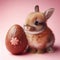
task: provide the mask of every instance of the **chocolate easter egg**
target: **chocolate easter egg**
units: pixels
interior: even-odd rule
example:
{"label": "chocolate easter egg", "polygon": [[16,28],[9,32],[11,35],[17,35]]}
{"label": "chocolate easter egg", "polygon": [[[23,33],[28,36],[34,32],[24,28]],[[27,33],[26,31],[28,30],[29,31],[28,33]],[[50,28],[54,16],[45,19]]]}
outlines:
{"label": "chocolate easter egg", "polygon": [[28,44],[25,33],[24,32],[23,28],[19,25],[16,24],[14,25],[9,29],[7,33],[5,42],[6,44],[6,48],[13,54],[21,54],[25,52]]}

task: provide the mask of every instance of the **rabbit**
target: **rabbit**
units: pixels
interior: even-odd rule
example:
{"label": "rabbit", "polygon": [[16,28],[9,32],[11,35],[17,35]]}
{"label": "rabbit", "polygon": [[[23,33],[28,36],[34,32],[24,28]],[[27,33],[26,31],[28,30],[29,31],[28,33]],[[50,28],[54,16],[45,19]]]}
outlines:
{"label": "rabbit", "polygon": [[51,52],[55,51],[54,50],[53,48],[55,40],[55,37],[53,33],[49,27],[47,25],[47,20],[50,18],[54,11],[54,8],[50,8],[44,12],[42,14],[39,10],[39,6],[37,4],[35,7],[35,12],[30,13],[27,17],[24,25],[24,30],[26,34],[28,41],[28,45],[29,47],[28,48],[29,52],[36,53],[34,52],[38,53]]}

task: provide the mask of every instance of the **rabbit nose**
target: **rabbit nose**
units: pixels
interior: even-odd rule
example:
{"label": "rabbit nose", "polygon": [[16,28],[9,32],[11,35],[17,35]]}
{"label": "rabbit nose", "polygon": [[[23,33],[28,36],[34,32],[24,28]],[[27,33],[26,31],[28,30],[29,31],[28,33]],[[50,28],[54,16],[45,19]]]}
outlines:
{"label": "rabbit nose", "polygon": [[26,30],[30,30],[31,26],[29,25],[24,25],[24,29]]}
{"label": "rabbit nose", "polygon": [[24,29],[30,31],[34,31],[35,29],[35,27],[28,25],[24,25]]}
{"label": "rabbit nose", "polygon": [[25,28],[24,26],[25,30],[30,30],[30,26],[25,26]]}

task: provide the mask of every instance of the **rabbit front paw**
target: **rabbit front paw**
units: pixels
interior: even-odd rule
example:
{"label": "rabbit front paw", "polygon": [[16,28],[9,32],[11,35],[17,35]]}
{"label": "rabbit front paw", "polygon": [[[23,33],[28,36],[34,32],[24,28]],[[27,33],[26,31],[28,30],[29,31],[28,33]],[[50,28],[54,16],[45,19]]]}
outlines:
{"label": "rabbit front paw", "polygon": [[29,46],[28,51],[30,53],[36,53],[38,51],[34,48],[30,48]]}
{"label": "rabbit front paw", "polygon": [[41,49],[43,50],[39,49],[38,48],[37,53],[41,53],[41,54],[46,52],[46,49]]}

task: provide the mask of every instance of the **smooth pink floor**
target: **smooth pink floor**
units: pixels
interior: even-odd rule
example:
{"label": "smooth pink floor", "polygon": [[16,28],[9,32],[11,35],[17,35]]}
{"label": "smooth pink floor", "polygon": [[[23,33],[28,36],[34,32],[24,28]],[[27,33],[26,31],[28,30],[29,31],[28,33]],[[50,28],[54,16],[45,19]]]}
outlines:
{"label": "smooth pink floor", "polygon": [[[11,0],[5,0],[7,1],[3,0],[0,0],[0,60],[60,60],[60,0],[19,0],[21,1],[17,0],[13,0],[15,1]],[[53,53],[37,54],[32,54],[18,55],[13,55],[9,53],[5,46],[5,40],[6,34],[9,29],[12,25],[17,24],[21,25],[23,27],[25,20],[27,16],[30,12],[34,11],[34,7],[37,3],[40,7],[40,11],[43,12],[48,9],[51,8],[55,8],[55,11],[51,17],[47,22],[48,26],[50,27],[53,32],[55,36],[55,52]]]}

